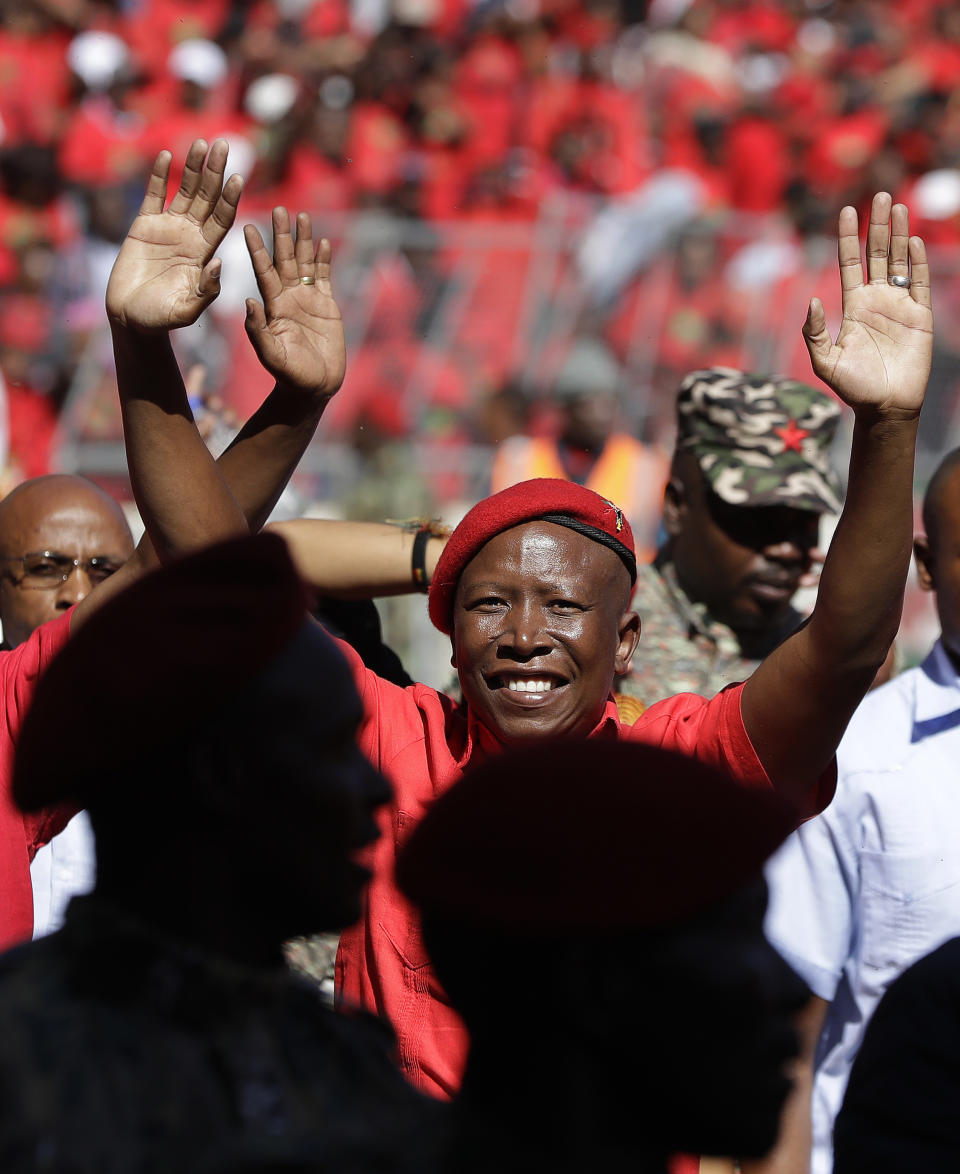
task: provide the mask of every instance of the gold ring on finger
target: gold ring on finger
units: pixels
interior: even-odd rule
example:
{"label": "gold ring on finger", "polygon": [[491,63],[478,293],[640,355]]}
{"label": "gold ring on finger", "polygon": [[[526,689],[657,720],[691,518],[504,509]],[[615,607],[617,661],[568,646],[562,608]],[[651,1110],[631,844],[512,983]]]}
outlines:
{"label": "gold ring on finger", "polygon": [[312,286],[316,284],[316,278],[313,276],[301,276],[299,280],[302,285]]}

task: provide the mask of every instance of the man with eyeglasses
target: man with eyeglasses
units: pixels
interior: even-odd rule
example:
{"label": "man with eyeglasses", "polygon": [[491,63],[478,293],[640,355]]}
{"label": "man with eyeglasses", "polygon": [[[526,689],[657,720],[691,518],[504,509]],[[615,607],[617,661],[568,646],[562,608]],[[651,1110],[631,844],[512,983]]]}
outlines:
{"label": "man with eyeglasses", "polygon": [[[37,628],[74,607],[127,561],[135,546],[122,508],[106,493],[86,478],[61,473],[28,480],[10,492],[0,504],[0,618],[4,651],[21,646]],[[34,936],[39,936],[57,927],[55,911],[66,903],[61,894],[88,891],[95,877],[92,838],[85,813],[80,813],[47,845],[39,849],[30,866],[33,900]]]}
{"label": "man with eyeglasses", "polygon": [[0,620],[3,630],[3,648],[10,649],[22,644],[40,626],[81,601],[89,592],[116,571],[132,555],[134,543],[121,507],[96,485],[82,477],[56,474],[27,481],[13,490],[0,504]]}

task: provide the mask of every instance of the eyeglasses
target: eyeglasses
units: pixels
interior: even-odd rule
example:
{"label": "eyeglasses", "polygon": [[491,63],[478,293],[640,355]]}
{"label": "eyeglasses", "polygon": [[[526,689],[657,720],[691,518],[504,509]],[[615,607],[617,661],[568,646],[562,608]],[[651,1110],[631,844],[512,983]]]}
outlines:
{"label": "eyeglasses", "polygon": [[107,556],[98,556],[85,560],[50,551],[30,552],[23,556],[3,556],[0,561],[20,563],[22,567],[22,577],[17,581],[19,586],[30,589],[52,589],[67,581],[76,568],[81,568],[95,586],[104,581],[117,571],[121,564]]}

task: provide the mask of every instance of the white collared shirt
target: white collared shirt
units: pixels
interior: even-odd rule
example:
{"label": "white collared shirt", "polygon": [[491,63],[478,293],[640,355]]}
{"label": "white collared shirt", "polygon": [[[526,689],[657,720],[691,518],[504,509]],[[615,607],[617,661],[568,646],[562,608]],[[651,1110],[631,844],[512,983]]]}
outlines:
{"label": "white collared shirt", "polygon": [[817,1050],[813,1096],[813,1174],[829,1174],[832,1169],[832,1128],[866,1024],[887,987],[908,965],[960,932],[960,678],[939,641],[923,663],[867,696],[852,719],[838,751],[839,776],[836,798],[823,814],[805,823],[767,866],[771,896],[766,928],[768,937],[817,995],[831,1003]]}
{"label": "white collared shirt", "polygon": [[80,812],[47,844],[38,850],[30,867],[34,909],[34,940],[60,929],[68,903],[73,896],[82,895],[92,890],[96,873],[94,835],[86,812]]}

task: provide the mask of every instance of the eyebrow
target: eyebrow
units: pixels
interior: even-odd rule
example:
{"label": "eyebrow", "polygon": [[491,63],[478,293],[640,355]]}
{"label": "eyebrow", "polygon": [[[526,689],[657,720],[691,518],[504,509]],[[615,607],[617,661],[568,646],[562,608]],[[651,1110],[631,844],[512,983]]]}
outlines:
{"label": "eyebrow", "polygon": [[[589,583],[585,589],[581,587],[574,589],[572,585],[564,584],[554,579],[549,580],[532,580],[538,595],[545,596],[561,596],[569,598],[579,597],[583,602],[592,601],[597,594],[603,590],[599,584]],[[512,587],[508,587],[502,581],[486,580],[471,584],[462,588],[463,592],[467,596],[488,591],[495,591],[501,593],[509,593],[513,591]]]}

